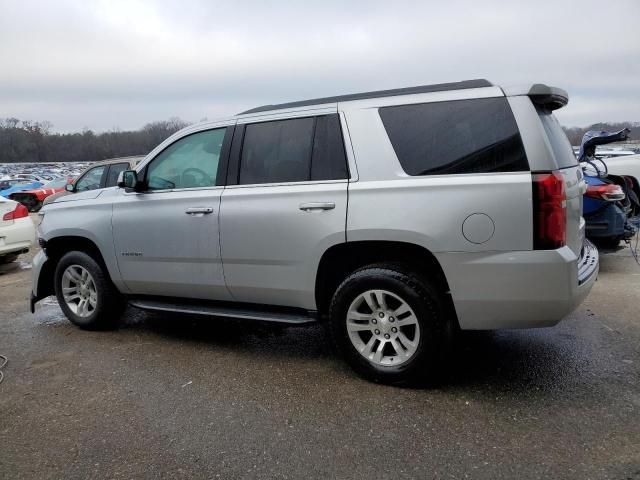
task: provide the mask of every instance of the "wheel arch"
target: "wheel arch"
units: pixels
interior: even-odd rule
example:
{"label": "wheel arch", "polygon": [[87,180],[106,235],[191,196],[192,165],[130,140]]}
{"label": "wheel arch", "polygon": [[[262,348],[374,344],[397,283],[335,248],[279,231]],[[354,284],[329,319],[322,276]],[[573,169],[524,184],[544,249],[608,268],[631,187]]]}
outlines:
{"label": "wheel arch", "polygon": [[54,273],[59,260],[65,254],[72,251],[79,251],[85,253],[93,258],[111,278],[109,270],[106,265],[103,255],[97,245],[90,238],[74,235],[65,235],[48,239],[43,247],[47,256],[47,260],[41,269],[37,285],[37,292],[39,299],[54,294]]}
{"label": "wheel arch", "polygon": [[433,253],[424,247],[413,243],[383,240],[376,240],[372,241],[354,241],[334,245],[326,250],[320,260],[316,275],[315,294],[317,309],[320,314],[326,314],[333,294],[343,279],[356,269],[369,264],[384,262],[392,262],[405,265],[417,273],[423,275],[433,281],[438,289],[447,297],[451,307],[453,308],[453,304],[450,298],[450,289],[442,267]]}

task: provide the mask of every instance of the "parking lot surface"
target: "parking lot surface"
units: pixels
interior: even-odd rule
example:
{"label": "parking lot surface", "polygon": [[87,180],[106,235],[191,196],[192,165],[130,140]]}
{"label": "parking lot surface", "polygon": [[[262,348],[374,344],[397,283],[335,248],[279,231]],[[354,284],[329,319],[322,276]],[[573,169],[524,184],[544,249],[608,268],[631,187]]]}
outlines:
{"label": "parking lot surface", "polygon": [[85,333],[67,322],[52,298],[40,304],[35,315],[28,313],[30,278],[28,255],[0,274],[0,353],[8,357],[0,390],[0,478],[445,478],[513,478],[640,479],[640,269],[626,250],[601,257],[601,275],[586,303],[558,326],[548,329],[464,334],[458,342],[445,383],[431,389],[401,389],[369,383],[355,376],[330,348],[324,326],[293,327],[175,316],[150,315],[129,308],[118,331]]}

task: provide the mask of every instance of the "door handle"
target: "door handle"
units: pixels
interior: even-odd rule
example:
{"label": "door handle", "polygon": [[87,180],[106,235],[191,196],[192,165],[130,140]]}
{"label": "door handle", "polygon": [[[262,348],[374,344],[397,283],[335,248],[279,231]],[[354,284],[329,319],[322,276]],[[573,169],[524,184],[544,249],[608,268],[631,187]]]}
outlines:
{"label": "door handle", "polygon": [[211,214],[214,211],[212,207],[190,207],[186,209],[185,213],[189,215],[195,215],[199,216],[207,214]]}
{"label": "door handle", "polygon": [[335,202],[310,202],[308,203],[304,203],[299,205],[299,209],[307,212],[323,210],[330,210],[335,208]]}

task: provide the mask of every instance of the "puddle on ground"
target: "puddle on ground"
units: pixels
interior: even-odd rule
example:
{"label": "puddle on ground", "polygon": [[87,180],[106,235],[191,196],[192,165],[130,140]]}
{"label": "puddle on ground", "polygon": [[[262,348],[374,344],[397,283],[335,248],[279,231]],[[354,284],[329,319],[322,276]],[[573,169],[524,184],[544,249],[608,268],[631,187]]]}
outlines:
{"label": "puddle on ground", "polygon": [[32,317],[37,325],[55,326],[67,323],[67,320],[59,307],[55,297],[49,297],[42,300],[37,304],[35,313]]}
{"label": "puddle on ground", "polygon": [[19,263],[15,262],[10,262],[8,263],[4,263],[0,264],[0,275],[16,271],[20,269]]}

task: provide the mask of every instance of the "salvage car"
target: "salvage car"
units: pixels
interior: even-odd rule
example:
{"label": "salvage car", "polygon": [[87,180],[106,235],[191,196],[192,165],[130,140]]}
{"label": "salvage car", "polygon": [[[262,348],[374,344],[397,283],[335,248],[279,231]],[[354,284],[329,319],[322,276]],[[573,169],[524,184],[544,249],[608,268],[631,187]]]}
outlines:
{"label": "salvage car", "polygon": [[57,179],[47,183],[38,188],[20,191],[9,194],[9,198],[22,204],[30,211],[33,212],[38,211],[41,207],[45,199],[51,195],[65,190],[65,186],[70,183],[68,179],[63,178],[61,179]]}
{"label": "salvage car", "polygon": [[606,159],[606,166],[607,172],[616,175],[627,175],[635,177],[636,179],[640,181],[640,154],[635,155],[621,156],[611,157]]}
{"label": "salvage car", "polygon": [[373,381],[400,384],[429,381],[440,373],[455,331],[554,326],[584,300],[594,284],[599,266],[597,250],[585,239],[582,213],[583,176],[567,138],[552,112],[569,102],[566,91],[538,83],[524,88],[502,88],[482,79],[461,82],[364,93],[259,107],[228,119],[189,126],[162,142],[135,169],[123,171],[117,187],[77,193],[43,207],[38,239],[43,249],[33,260],[32,312],[38,300],[55,294],[65,316],[82,329],[101,329],[115,326],[126,304],[145,310],[267,321],[301,325],[327,320],[337,349],[357,372]]}
{"label": "salvage car", "polygon": [[22,191],[41,187],[43,184],[38,181],[34,181],[22,180],[9,187],[0,191],[0,196],[7,198],[13,193]]}
{"label": "salvage car", "polygon": [[27,252],[33,243],[35,238],[35,228],[33,222],[29,216],[27,208],[21,204],[12,200],[0,196],[0,263],[6,263],[14,260],[19,255]]}
{"label": "salvage car", "polygon": [[53,202],[59,198],[70,194],[103,188],[116,186],[118,176],[121,172],[135,167],[138,162],[145,157],[139,156],[116,158],[95,163],[86,169],[72,182],[67,184],[62,191],[57,192],[45,198],[42,204],[45,205]]}

